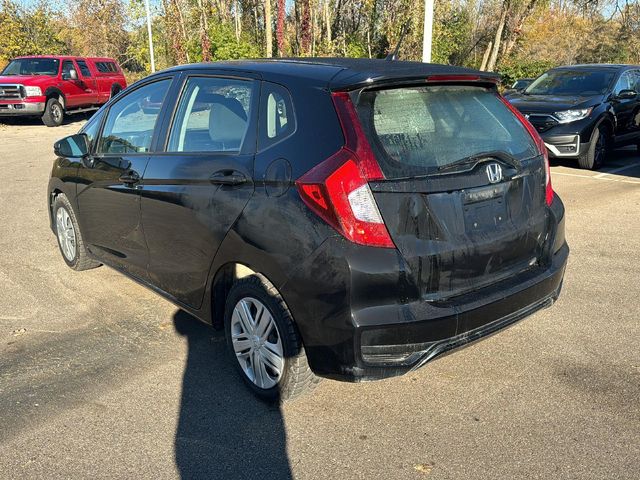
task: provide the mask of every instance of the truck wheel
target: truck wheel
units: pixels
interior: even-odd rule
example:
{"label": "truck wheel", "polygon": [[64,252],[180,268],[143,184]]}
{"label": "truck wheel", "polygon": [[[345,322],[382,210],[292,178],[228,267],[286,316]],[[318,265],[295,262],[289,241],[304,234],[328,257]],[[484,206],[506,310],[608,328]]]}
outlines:
{"label": "truck wheel", "polygon": [[290,312],[282,297],[273,285],[261,275],[251,275],[235,282],[227,296],[224,320],[227,344],[234,363],[246,384],[261,399],[272,402],[283,402],[290,400],[315,387],[319,380],[310,369],[304,349]]}
{"label": "truck wheel", "polygon": [[64,110],[62,106],[58,100],[54,98],[50,98],[46,104],[45,111],[42,117],[42,120],[45,125],[49,127],[55,127],[59,126],[63,123],[64,117]]}
{"label": "truck wheel", "polygon": [[592,170],[596,170],[603,166],[610,149],[610,137],[609,132],[606,126],[600,125],[593,131],[587,151],[580,155],[578,159],[580,168]]}

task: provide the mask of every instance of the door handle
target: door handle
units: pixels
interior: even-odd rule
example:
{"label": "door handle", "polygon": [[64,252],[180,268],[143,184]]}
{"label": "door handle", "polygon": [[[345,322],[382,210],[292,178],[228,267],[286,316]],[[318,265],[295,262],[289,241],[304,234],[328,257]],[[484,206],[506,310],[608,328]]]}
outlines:
{"label": "door handle", "polygon": [[222,170],[212,174],[210,178],[210,182],[215,185],[232,186],[236,186],[241,185],[247,182],[247,177],[240,172],[231,170]]}
{"label": "door handle", "polygon": [[125,173],[124,173],[119,177],[119,181],[126,185],[132,185],[137,183],[140,181],[140,177],[138,173],[136,171],[130,170]]}

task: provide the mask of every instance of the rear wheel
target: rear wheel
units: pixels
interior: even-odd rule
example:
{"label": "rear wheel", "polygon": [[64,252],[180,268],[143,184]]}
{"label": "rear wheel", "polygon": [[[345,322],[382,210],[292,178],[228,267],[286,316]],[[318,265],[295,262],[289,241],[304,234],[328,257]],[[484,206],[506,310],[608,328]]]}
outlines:
{"label": "rear wheel", "polygon": [[256,395],[265,400],[283,402],[292,399],[311,389],[318,381],[309,366],[303,346],[294,324],[291,314],[283,299],[273,285],[263,277],[258,275],[252,275],[234,282],[226,301],[225,316],[225,331],[228,346],[234,362],[245,382]]}
{"label": "rear wheel", "polygon": [[602,167],[605,162],[610,149],[610,133],[606,126],[600,125],[593,131],[587,151],[579,156],[579,167],[585,169],[596,170]]}
{"label": "rear wheel", "polygon": [[45,125],[49,127],[55,127],[59,126],[63,123],[64,117],[64,110],[62,106],[58,100],[54,98],[48,99],[46,104],[45,111],[42,117],[42,120]]}
{"label": "rear wheel", "polygon": [[79,271],[95,268],[102,264],[90,258],[86,250],[76,217],[70,203],[64,194],[60,194],[56,196],[53,205],[52,210],[58,244],[64,260],[70,268]]}

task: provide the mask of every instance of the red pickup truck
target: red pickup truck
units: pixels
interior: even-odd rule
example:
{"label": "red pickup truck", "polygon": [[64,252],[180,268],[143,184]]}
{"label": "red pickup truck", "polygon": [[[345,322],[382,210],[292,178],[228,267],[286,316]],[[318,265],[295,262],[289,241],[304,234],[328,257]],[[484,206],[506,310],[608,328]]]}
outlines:
{"label": "red pickup truck", "polygon": [[127,86],[126,80],[117,62],[109,58],[96,58],[61,56],[26,56],[13,59],[0,74],[0,116],[40,116],[44,124],[50,127],[62,125],[64,115],[97,109]]}

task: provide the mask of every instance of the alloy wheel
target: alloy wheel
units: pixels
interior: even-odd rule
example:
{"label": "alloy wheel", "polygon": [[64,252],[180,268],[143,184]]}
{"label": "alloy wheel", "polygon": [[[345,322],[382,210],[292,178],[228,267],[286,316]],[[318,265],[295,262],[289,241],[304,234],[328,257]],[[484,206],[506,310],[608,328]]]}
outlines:
{"label": "alloy wheel", "polygon": [[62,117],[62,111],[59,105],[53,104],[51,108],[51,114],[53,118],[57,121],[59,121]]}
{"label": "alloy wheel", "polygon": [[231,319],[231,340],[236,357],[245,375],[258,387],[264,389],[269,389],[277,385],[283,375],[285,362],[282,340],[275,321],[271,313],[263,303],[253,297],[245,297],[238,301],[234,308]]}
{"label": "alloy wheel", "polygon": [[57,209],[56,218],[56,227],[58,239],[61,249],[65,257],[69,262],[73,261],[76,255],[76,235],[74,226],[68,211],[63,206]]}

